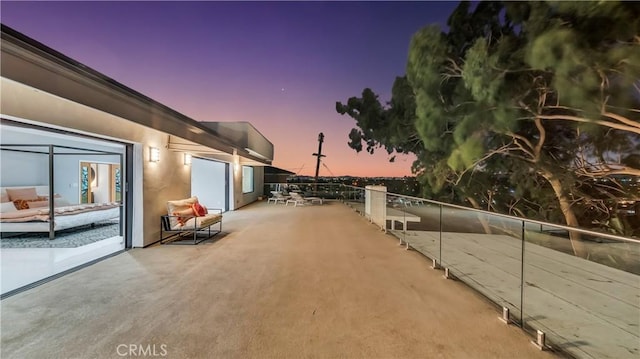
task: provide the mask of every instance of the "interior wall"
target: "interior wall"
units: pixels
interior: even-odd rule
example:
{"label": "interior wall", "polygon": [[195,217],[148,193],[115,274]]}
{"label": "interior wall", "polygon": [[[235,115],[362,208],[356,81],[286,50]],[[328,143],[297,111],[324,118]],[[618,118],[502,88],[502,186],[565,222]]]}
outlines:
{"label": "interior wall", "polygon": [[44,155],[25,153],[21,153],[10,151],[0,151],[0,163],[2,166],[0,173],[0,182],[4,187],[15,186],[37,186],[48,185],[49,178],[48,173],[48,156]]}
{"label": "interior wall", "polygon": [[[80,178],[80,162],[78,158],[73,158],[76,156],[54,156],[54,192],[59,194],[73,204],[80,203],[80,184],[79,186]],[[48,183],[48,179],[47,181],[44,183]]]}

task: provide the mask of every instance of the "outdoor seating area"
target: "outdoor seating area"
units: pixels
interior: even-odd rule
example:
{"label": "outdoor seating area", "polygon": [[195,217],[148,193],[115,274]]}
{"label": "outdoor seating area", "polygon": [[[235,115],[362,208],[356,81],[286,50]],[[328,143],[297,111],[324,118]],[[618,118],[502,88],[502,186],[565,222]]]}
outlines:
{"label": "outdoor seating area", "polygon": [[319,197],[305,197],[300,194],[296,192],[291,192],[290,194],[291,198],[286,201],[285,206],[289,204],[293,204],[294,207],[300,206],[308,204],[323,204],[323,199]]}
{"label": "outdoor seating area", "polygon": [[287,207],[290,203],[295,207],[299,206],[303,206],[309,204],[324,204],[324,199],[320,197],[314,196],[304,196],[298,192],[292,192],[286,193],[279,191],[270,191],[271,197],[268,198],[267,203],[272,203],[276,204],[281,203],[285,204]]}
{"label": "outdoor seating area", "polygon": [[[186,199],[171,201],[167,201],[167,208],[168,214],[161,217],[160,244],[174,243],[182,243],[197,244],[221,232],[222,230],[222,209],[204,208],[199,202],[196,196]],[[218,228],[213,231],[211,227],[218,223]]]}
{"label": "outdoor seating area", "polygon": [[281,203],[286,204],[286,201],[291,198],[289,195],[284,195],[282,192],[278,191],[271,191],[271,197],[268,198],[267,203],[271,203],[272,202],[275,204]]}

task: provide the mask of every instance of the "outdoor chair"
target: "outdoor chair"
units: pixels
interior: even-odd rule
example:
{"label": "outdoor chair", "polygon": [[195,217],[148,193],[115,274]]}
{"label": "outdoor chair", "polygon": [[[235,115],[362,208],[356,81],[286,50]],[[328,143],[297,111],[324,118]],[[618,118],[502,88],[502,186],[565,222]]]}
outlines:
{"label": "outdoor chair", "polygon": [[[222,231],[222,209],[206,208],[200,204],[197,197],[193,197],[186,199],[167,201],[167,215],[161,215],[160,238],[160,244],[172,243],[177,244],[183,244],[185,239],[192,239],[192,244],[197,244],[205,240],[214,236]],[[210,228],[218,223],[218,228],[213,230]]]}
{"label": "outdoor chair", "polygon": [[267,203],[271,203],[272,202],[275,204],[279,203],[283,203],[286,204],[286,201],[290,199],[290,196],[286,196],[280,192],[278,191],[271,191],[272,196],[268,198]]}
{"label": "outdoor chair", "polygon": [[289,204],[290,203],[292,203],[295,207],[299,205],[304,205],[308,203],[312,203],[310,204],[316,203],[323,204],[323,199],[319,197],[304,197],[298,193],[294,192],[290,192],[291,198],[289,199],[285,202],[285,206]]}

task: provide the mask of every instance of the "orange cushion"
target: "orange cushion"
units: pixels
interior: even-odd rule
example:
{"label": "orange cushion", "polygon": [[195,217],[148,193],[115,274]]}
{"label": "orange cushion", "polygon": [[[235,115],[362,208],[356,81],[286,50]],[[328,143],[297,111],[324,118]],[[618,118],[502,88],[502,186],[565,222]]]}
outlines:
{"label": "orange cushion", "polygon": [[15,206],[18,210],[28,209],[29,208],[28,201],[23,199],[17,199],[13,201],[13,202]]}
{"label": "orange cushion", "polygon": [[194,214],[199,217],[205,216],[208,212],[206,208],[201,205],[201,204],[196,202],[196,203],[193,204],[191,208],[192,208]]}
{"label": "orange cushion", "polygon": [[49,202],[47,201],[49,200],[41,200],[40,198],[36,200],[32,200],[18,199],[13,201],[15,207],[19,210],[33,208],[47,207]]}

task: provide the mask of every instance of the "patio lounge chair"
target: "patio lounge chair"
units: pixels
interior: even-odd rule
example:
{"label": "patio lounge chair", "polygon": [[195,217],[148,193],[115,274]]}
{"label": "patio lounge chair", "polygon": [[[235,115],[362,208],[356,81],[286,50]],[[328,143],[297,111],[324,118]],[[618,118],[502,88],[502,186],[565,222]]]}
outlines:
{"label": "patio lounge chair", "polygon": [[[222,209],[204,208],[199,202],[197,197],[193,197],[186,199],[167,201],[167,215],[161,215],[160,238],[160,243],[163,244],[169,243],[182,244],[184,239],[192,239],[192,244],[197,244],[205,240],[214,236],[222,231]],[[212,231],[211,227],[218,223],[218,228]]]}
{"label": "patio lounge chair", "polygon": [[298,193],[294,192],[290,192],[291,198],[286,201],[284,205],[288,205],[290,203],[294,204],[294,208],[295,207],[299,205],[304,205],[310,203],[312,204],[315,203],[323,204],[323,199],[319,197],[304,197]]}
{"label": "patio lounge chair", "polygon": [[290,199],[290,196],[286,196],[281,193],[282,192],[276,191],[271,191],[272,197],[268,198],[267,203],[271,203],[272,202],[275,204],[280,203],[278,202],[286,204],[286,201]]}

